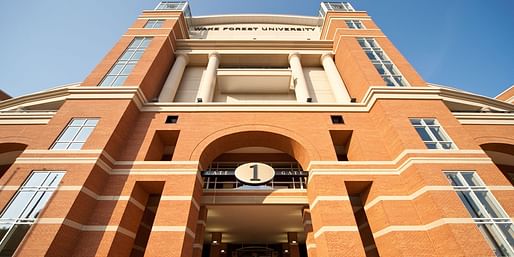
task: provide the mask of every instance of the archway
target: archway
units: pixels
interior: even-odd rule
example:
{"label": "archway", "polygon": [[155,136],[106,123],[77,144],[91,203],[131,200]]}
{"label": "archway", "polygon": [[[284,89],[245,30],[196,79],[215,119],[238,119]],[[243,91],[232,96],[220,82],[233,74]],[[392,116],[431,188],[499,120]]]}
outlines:
{"label": "archway", "polygon": [[18,156],[24,151],[27,146],[28,145],[17,143],[3,143],[1,144],[0,145],[0,177],[2,177],[5,173],[15,161]]}
{"label": "archway", "polygon": [[487,143],[480,145],[481,147],[510,182],[513,186],[514,184],[514,144],[498,143]]}
{"label": "archway", "polygon": [[[307,200],[303,202],[295,202],[290,200],[305,196],[306,200],[307,177],[307,172],[303,170],[317,154],[313,147],[297,136],[289,134],[285,135],[280,131],[268,131],[256,130],[221,132],[199,148],[202,153],[197,153],[201,162],[204,193],[203,206],[206,211],[205,222],[205,232],[203,248],[203,256],[219,257],[228,256],[252,256],[301,257],[306,256],[305,233],[303,221],[303,211],[307,204]],[[248,184],[235,175],[235,170],[239,167],[251,163],[260,163],[270,166],[274,171],[274,175],[271,179],[259,184]],[[280,199],[272,198],[281,193]]]}

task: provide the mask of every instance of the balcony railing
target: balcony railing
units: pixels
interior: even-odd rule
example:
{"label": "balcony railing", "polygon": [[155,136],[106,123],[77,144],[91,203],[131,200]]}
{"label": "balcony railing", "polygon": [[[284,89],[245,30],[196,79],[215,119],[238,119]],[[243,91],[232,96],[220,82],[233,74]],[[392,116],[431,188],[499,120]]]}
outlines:
{"label": "balcony railing", "polygon": [[260,185],[249,185],[239,182],[234,175],[236,167],[244,163],[228,162],[217,162],[210,165],[208,170],[202,171],[202,176],[204,183],[204,189],[232,189],[255,190],[265,190],[288,189],[307,189],[307,179],[308,175],[307,172],[303,171],[297,163],[291,162],[274,162],[266,163],[275,169],[275,177],[268,183]]}
{"label": "balcony railing", "polygon": [[352,5],[348,2],[321,2],[320,11],[319,9],[319,14],[323,19],[328,11],[343,12],[355,12],[355,10]]}

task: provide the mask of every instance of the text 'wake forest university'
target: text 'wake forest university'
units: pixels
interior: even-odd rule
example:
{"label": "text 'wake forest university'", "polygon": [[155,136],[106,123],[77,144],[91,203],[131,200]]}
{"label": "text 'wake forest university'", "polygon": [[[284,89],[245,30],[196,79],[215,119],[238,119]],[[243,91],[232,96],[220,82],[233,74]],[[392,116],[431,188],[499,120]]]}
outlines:
{"label": "text 'wake forest university'", "polygon": [[195,32],[196,31],[296,31],[300,32],[311,31],[315,31],[316,28],[312,27],[282,27],[260,26],[262,27],[254,26],[226,26],[224,27],[194,27]]}

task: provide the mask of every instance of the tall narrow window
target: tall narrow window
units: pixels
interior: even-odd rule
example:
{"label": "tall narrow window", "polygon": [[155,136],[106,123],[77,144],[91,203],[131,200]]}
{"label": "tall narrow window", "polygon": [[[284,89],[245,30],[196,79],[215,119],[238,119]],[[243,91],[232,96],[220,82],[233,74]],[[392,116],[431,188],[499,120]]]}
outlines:
{"label": "tall narrow window", "polygon": [[73,118],[52,146],[51,149],[56,150],[80,150],[96,126],[98,122],[99,118]]}
{"label": "tall narrow window", "polygon": [[134,68],[143,54],[145,50],[151,41],[152,37],[136,37],[130,44],[123,54],[117,61],[108,73],[100,84],[100,86],[109,86],[111,87],[120,86],[124,83],[128,76]]}
{"label": "tall narrow window", "polygon": [[25,235],[48,201],[64,176],[64,172],[52,172],[34,171],[19,189],[0,215],[0,256],[12,256]]}
{"label": "tall narrow window", "polygon": [[145,24],[144,28],[161,28],[163,24],[164,20],[158,19],[151,19]]}
{"label": "tall narrow window", "polygon": [[347,28],[354,29],[365,29],[365,28],[363,24],[360,20],[347,20],[345,21],[347,26],[349,27]]}
{"label": "tall narrow window", "polygon": [[474,172],[469,172],[459,171],[457,172],[445,172],[446,176],[466,208],[472,217],[481,232],[497,256],[514,256],[514,226],[511,220],[492,194],[487,188],[478,175]]}
{"label": "tall narrow window", "polygon": [[428,149],[455,149],[456,147],[449,137],[444,131],[436,119],[428,118],[411,118],[410,121]]}
{"label": "tall narrow window", "polygon": [[407,82],[403,77],[395,66],[380,47],[377,43],[375,39],[371,38],[358,38],[357,40],[364,51],[386,83],[387,86],[394,87],[402,87],[409,86]]}

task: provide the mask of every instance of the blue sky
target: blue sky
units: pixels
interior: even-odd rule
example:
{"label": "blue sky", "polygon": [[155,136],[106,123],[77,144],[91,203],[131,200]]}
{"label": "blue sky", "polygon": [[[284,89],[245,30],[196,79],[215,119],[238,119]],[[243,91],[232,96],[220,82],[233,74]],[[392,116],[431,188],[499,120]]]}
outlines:
{"label": "blue sky", "polygon": [[[477,0],[434,0],[430,1],[382,0],[356,0],[351,2],[357,10],[366,10],[426,81],[460,88],[472,92],[493,97],[514,83],[514,0],[481,1]],[[80,1],[48,0],[42,1],[27,0],[23,1],[0,1],[0,29],[2,54],[0,58],[0,88],[14,97],[69,83],[82,81],[114,45],[142,10],[154,8],[159,1],[149,0],[130,1],[124,0],[88,0]],[[319,1],[307,0],[262,0],[256,1],[216,0],[190,0],[193,16],[201,15],[235,13],[275,13],[305,15],[317,15]]]}

